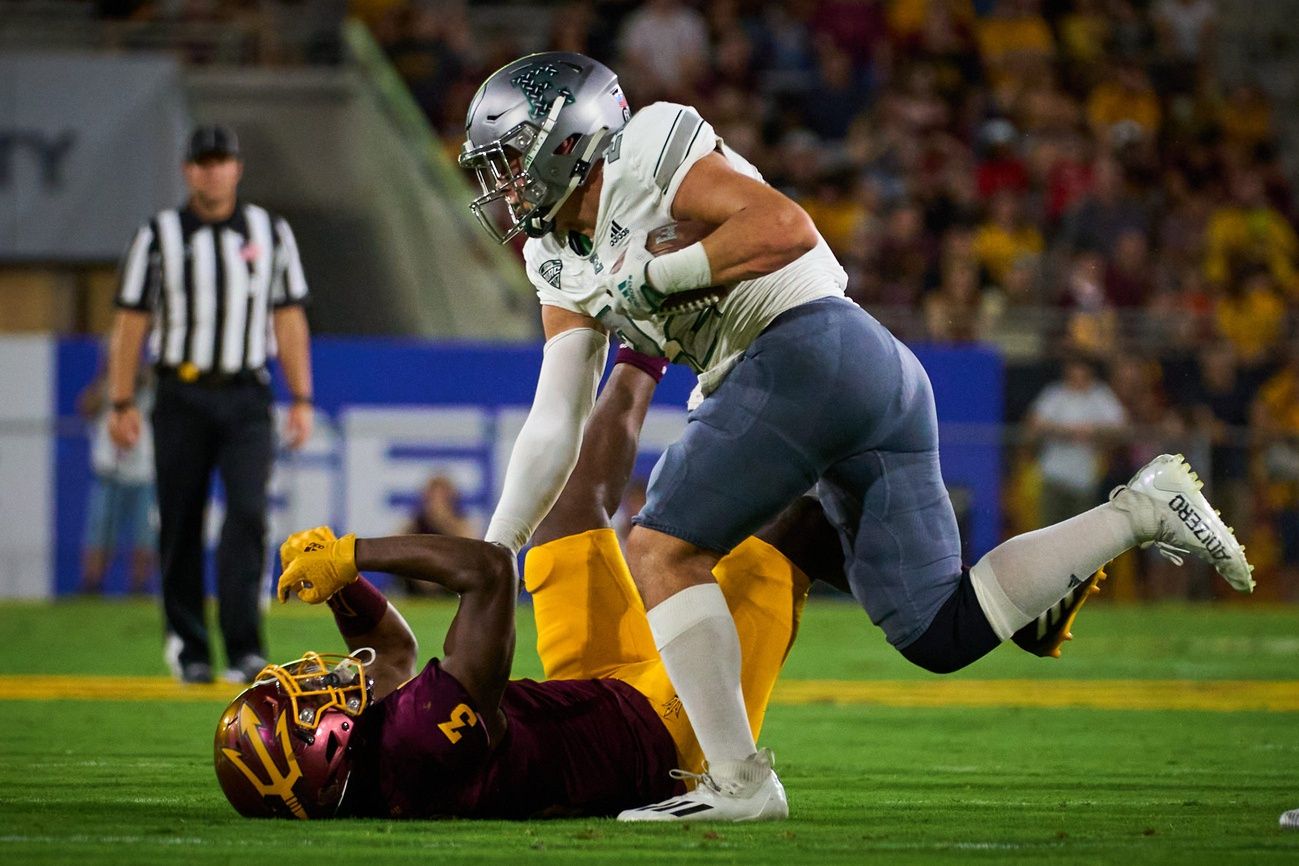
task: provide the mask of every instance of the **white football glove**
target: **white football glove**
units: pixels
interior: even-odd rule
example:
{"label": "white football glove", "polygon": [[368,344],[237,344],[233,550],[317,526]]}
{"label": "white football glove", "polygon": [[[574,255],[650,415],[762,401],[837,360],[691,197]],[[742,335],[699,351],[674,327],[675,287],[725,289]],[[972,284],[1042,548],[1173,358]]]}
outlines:
{"label": "white football glove", "polygon": [[649,263],[656,257],[646,249],[647,231],[637,229],[630,232],[623,251],[603,277],[606,290],[613,300],[613,311],[630,319],[652,319],[658,316],[667,295],[650,285],[647,270]]}

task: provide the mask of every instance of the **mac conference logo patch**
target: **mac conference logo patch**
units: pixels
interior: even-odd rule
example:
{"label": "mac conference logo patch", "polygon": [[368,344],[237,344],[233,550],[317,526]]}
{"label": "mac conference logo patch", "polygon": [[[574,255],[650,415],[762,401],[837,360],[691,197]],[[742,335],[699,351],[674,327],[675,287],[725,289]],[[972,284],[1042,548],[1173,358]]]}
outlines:
{"label": "mac conference logo patch", "polygon": [[549,260],[542,263],[539,268],[540,275],[554,288],[559,289],[562,266],[561,260]]}

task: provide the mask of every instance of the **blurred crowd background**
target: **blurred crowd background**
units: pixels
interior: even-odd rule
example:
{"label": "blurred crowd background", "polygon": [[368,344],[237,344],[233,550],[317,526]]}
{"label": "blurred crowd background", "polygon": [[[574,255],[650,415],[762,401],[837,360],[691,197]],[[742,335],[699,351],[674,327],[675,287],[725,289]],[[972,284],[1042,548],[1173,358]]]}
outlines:
{"label": "blurred crowd background", "polygon": [[[582,51],[616,68],[634,109],[659,99],[690,103],[775,185],[806,207],[850,273],[849,294],[908,341],[995,346],[1007,360],[1006,498],[1007,532],[1020,532],[1098,498],[1156,452],[1181,451],[1209,470],[1207,482],[1269,579],[1260,589],[1279,598],[1299,594],[1299,254],[1286,111],[1269,96],[1263,69],[1299,64],[1282,28],[1268,41],[1224,62],[1223,38],[1249,4],[1215,0],[752,0],[466,4],[420,0],[97,0],[88,14],[113,21],[120,43],[148,45],[157,21],[222,35],[179,46],[191,63],[335,63],[339,57],[338,26],[348,14],[366,23],[451,155],[462,144],[464,111],[480,81],[496,67],[530,50]],[[1215,591],[1202,571],[1169,571],[1139,556],[1126,565],[1130,595],[1205,596]],[[1255,4],[1274,19],[1283,4]]]}

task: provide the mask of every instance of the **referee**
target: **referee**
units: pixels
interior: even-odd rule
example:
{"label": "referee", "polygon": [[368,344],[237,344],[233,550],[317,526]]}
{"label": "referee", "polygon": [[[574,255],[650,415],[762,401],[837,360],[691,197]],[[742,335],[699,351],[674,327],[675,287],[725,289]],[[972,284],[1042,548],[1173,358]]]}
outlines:
{"label": "referee", "polygon": [[152,414],[160,527],[159,536],[167,662],[183,682],[212,682],[213,672],[204,610],[203,529],[213,470],[221,475],[227,510],[216,555],[219,620],[228,662],[226,680],[249,683],[265,662],[260,605],[266,556],[267,490],[273,457],[272,397],[266,364],[276,353],[293,398],[285,433],[288,446],[298,449],[310,435],[313,417],[308,325],[304,311],[308,291],[293,235],[286,221],[236,197],[243,166],[235,133],[224,126],[200,126],[192,132],[183,167],[189,198],[183,207],[160,212],[138,230],[124,261],[109,352],[110,437],[120,450],[136,446],[142,422],[133,391],[145,337],[157,375],[157,394]]}

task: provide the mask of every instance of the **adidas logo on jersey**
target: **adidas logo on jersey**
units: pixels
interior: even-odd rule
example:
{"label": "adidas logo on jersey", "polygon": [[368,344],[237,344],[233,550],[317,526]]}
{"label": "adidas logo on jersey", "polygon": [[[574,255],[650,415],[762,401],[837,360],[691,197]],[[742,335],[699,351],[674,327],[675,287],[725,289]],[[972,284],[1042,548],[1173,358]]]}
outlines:
{"label": "adidas logo on jersey", "polygon": [[625,241],[629,234],[629,229],[623,227],[615,220],[611,220],[610,235],[610,241],[611,245],[615,246],[619,245]]}

